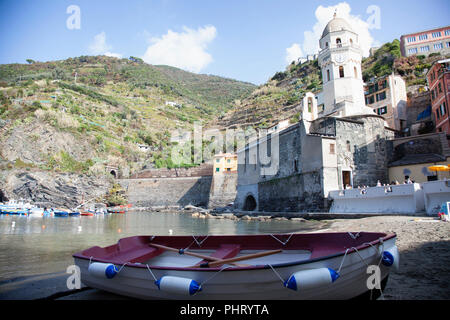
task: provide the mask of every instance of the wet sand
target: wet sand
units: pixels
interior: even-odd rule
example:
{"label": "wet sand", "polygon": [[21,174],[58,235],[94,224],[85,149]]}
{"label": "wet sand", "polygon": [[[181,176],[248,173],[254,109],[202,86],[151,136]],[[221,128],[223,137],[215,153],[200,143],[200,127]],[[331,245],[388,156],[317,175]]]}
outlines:
{"label": "wet sand", "polygon": [[400,267],[398,272],[391,272],[384,294],[384,300],[414,300],[419,299],[423,300],[450,299],[450,222],[440,221],[430,217],[390,216],[379,216],[359,219],[340,219],[331,221],[329,229],[322,231],[346,231],[394,232],[398,235],[396,243],[400,253]]}

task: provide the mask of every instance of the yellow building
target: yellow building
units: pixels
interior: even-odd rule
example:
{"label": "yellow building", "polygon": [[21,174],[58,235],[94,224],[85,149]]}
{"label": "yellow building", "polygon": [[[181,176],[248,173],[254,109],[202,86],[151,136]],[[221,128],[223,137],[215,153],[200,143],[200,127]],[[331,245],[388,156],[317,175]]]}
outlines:
{"label": "yellow building", "polygon": [[214,174],[219,174],[226,173],[237,172],[237,156],[236,154],[226,153],[221,153],[214,156]]}
{"label": "yellow building", "polygon": [[394,154],[399,155],[396,159],[388,164],[389,176],[389,183],[397,181],[401,183],[409,179],[415,182],[420,183],[437,180],[450,179],[450,175],[448,171],[433,171],[428,168],[435,165],[447,165],[450,161],[450,149],[448,140],[445,133],[430,133],[420,135],[397,138],[392,141]]}
{"label": "yellow building", "polygon": [[402,184],[408,178],[417,183],[421,183],[430,181],[446,179],[450,179],[450,175],[449,171],[433,171],[429,169],[430,166],[439,165],[443,165],[447,166],[450,162],[450,157],[445,159],[442,155],[431,154],[427,155],[413,155],[407,159],[403,159],[391,164],[389,168],[389,178],[391,183],[397,181]]}

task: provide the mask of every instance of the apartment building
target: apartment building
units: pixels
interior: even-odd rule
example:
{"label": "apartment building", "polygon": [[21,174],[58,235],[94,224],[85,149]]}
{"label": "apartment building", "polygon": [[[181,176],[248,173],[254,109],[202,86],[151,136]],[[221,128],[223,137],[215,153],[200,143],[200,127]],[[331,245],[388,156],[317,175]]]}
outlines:
{"label": "apartment building", "polygon": [[423,55],[427,56],[432,53],[440,53],[444,56],[450,53],[450,25],[445,27],[438,28],[436,29],[426,30],[414,33],[403,35],[400,37],[400,41],[401,51],[402,55],[406,57],[413,55]]}
{"label": "apartment building", "polygon": [[372,79],[366,83],[364,87],[365,101],[366,105],[374,110],[376,114],[381,115],[385,120],[390,128],[400,131],[406,128],[406,110],[407,98],[405,81],[398,75],[390,74],[392,75]]}
{"label": "apartment building", "polygon": [[450,134],[449,113],[450,87],[450,59],[446,59],[442,60],[439,60],[434,63],[427,74],[427,78],[429,89],[431,93],[431,97],[432,111],[435,115],[436,127],[436,132],[445,132],[447,135]]}

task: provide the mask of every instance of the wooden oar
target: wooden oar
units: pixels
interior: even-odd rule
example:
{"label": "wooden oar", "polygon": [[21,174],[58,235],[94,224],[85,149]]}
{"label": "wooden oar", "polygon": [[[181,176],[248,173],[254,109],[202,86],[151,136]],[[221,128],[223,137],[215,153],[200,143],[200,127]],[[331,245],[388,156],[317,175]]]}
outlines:
{"label": "wooden oar", "polygon": [[225,264],[229,264],[234,262],[239,261],[251,259],[261,257],[278,253],[282,252],[282,249],[276,249],[278,250],[273,250],[255,253],[233,258],[218,260],[211,262],[202,263],[199,267],[215,267],[219,265]]}
{"label": "wooden oar", "polygon": [[[220,258],[204,255],[193,252],[187,251],[183,249],[178,249],[158,244],[153,243],[149,243],[151,246],[165,250],[179,253],[180,254],[184,254],[200,258],[204,260],[213,261],[222,261]],[[234,264],[234,265],[242,267],[248,266],[250,265],[240,264]]]}

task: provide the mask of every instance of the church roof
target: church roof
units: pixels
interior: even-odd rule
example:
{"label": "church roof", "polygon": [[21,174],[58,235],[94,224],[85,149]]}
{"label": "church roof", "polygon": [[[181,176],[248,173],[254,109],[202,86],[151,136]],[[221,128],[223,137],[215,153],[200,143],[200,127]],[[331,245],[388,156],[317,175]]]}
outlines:
{"label": "church roof", "polygon": [[341,18],[337,18],[335,15],[332,20],[327,24],[322,34],[322,38],[324,37],[331,32],[334,32],[344,30],[353,32],[353,31],[348,22],[345,20]]}

